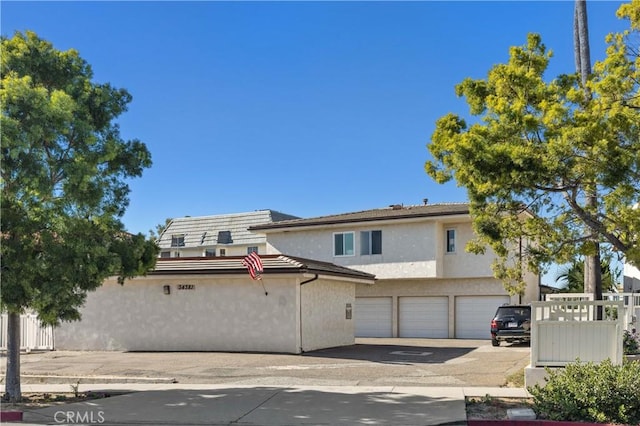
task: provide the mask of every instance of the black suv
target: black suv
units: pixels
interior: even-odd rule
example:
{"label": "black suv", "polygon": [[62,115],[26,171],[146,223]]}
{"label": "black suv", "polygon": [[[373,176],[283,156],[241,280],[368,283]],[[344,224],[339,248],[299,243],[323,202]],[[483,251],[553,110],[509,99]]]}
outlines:
{"label": "black suv", "polygon": [[503,305],[498,308],[491,322],[491,338],[493,346],[499,346],[502,341],[510,342],[530,342],[530,331],[531,307],[526,305]]}

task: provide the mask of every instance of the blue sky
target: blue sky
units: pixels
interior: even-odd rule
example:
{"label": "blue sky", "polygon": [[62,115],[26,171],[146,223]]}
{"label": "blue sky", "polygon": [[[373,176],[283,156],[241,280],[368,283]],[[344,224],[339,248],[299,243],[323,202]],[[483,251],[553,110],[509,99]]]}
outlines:
{"label": "blue sky", "polygon": [[[483,78],[492,65],[507,61],[509,46],[525,44],[527,32],[537,32],[554,55],[547,76],[574,72],[572,36],[573,1],[323,2],[5,2],[1,3],[1,33],[9,37],[16,31],[32,30],[61,50],[75,48],[93,67],[95,80],[128,89],[134,100],[119,120],[123,137],[143,140],[151,151],[154,165],[131,184],[131,202],[123,221],[130,232],[148,232],[167,218],[242,212],[268,208],[303,217],[309,217],[383,207],[393,204],[421,204],[425,197],[432,203],[466,201],[466,192],[454,184],[438,185],[422,169],[429,156],[427,147],[436,119],[450,112],[466,115],[468,109],[463,99],[456,98],[453,87],[466,77]],[[588,1],[588,10],[592,60],[604,58],[604,35],[627,28],[614,14],[621,2]]]}

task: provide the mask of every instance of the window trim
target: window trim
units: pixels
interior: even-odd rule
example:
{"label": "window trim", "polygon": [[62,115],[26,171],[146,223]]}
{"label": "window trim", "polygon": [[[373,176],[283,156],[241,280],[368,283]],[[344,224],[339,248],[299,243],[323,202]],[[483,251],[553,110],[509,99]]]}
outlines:
{"label": "window trim", "polygon": [[[345,231],[343,232],[334,232],[332,241],[333,251],[333,257],[351,257],[355,256],[356,251],[355,236],[355,231]],[[339,235],[343,236],[342,244],[342,248],[343,254],[337,254],[336,237]],[[349,255],[346,250],[344,235],[351,235],[351,252]]]}

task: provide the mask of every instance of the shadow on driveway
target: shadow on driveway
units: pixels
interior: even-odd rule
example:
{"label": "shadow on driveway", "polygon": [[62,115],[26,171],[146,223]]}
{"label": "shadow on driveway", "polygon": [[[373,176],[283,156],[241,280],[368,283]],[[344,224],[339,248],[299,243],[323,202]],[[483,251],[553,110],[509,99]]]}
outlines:
{"label": "shadow on driveway", "polygon": [[378,363],[389,364],[440,364],[467,355],[477,347],[439,347],[383,344],[357,344],[349,346],[317,350],[303,353],[303,356],[310,357],[316,357],[336,359],[360,360]]}

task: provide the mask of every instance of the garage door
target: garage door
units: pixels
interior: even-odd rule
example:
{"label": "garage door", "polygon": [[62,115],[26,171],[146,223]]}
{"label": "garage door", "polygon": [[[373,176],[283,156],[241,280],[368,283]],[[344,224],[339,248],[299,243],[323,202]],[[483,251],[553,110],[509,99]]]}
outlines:
{"label": "garage door", "polygon": [[448,297],[399,297],[399,337],[448,338]]}
{"label": "garage door", "polygon": [[372,297],[370,298],[356,298],[354,315],[355,319],[355,337],[392,337],[392,297]]}
{"label": "garage door", "polygon": [[509,296],[458,296],[456,299],[456,312],[455,316],[456,324],[456,338],[481,339],[490,339],[490,322],[496,311],[497,307],[510,302]]}

